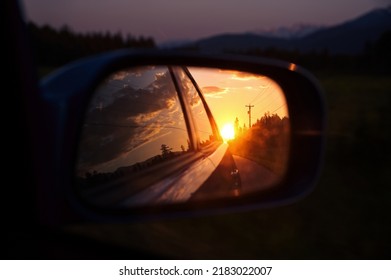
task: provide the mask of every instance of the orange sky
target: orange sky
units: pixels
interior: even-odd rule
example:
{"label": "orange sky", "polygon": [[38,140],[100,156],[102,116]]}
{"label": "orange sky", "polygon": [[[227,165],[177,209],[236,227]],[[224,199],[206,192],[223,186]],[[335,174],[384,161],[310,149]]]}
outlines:
{"label": "orange sky", "polygon": [[281,117],[288,116],[288,110],[283,92],[276,82],[266,77],[243,72],[190,67],[189,70],[202,90],[214,117],[220,129],[227,123],[233,123],[238,116],[240,126],[246,125],[248,127],[249,120],[248,109],[245,105],[253,105],[251,114],[252,116],[252,125],[267,112],[273,114],[277,113]]}

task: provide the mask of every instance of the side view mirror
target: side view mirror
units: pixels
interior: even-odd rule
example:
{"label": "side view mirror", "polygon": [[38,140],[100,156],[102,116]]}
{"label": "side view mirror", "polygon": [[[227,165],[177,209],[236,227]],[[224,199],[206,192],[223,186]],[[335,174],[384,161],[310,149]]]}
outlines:
{"label": "side view mirror", "polygon": [[119,51],[74,63],[46,78],[42,83],[43,97],[42,103],[43,119],[52,146],[41,146],[40,154],[45,150],[48,164],[40,170],[45,182],[42,186],[40,206],[42,220],[51,223],[60,223],[84,220],[109,221],[129,221],[141,218],[231,211],[280,205],[299,199],[311,191],[317,178],[322,161],[325,125],[325,111],[322,93],[316,80],[307,72],[296,65],[278,61],[245,57],[151,51],[143,52]]}

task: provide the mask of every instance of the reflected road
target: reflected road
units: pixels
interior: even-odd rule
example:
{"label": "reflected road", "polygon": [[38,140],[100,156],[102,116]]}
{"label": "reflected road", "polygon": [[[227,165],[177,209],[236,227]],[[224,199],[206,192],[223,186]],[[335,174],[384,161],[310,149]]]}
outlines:
{"label": "reflected road", "polygon": [[255,162],[239,156],[233,155],[236,165],[239,171],[241,177],[242,187],[242,192],[246,193],[265,190],[272,187],[279,181],[279,177],[268,169],[256,163]]}

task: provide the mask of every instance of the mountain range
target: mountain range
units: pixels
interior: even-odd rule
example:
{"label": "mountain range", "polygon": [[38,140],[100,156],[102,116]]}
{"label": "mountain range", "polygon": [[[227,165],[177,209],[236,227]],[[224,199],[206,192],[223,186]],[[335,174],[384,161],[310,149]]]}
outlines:
{"label": "mountain range", "polygon": [[391,6],[374,10],[359,17],[341,24],[326,28],[316,28],[300,35],[294,36],[282,36],[272,32],[271,33],[263,32],[263,34],[256,33],[226,34],[218,35],[182,45],[183,48],[194,48],[206,51],[216,52],[233,51],[240,52],[259,49],[262,50],[273,48],[283,50],[297,50],[303,52],[327,50],[331,54],[358,54],[364,51],[366,44],[375,41],[386,31],[391,29]]}
{"label": "mountain range", "polygon": [[290,26],[283,26],[275,28],[263,28],[256,30],[252,32],[253,34],[263,36],[270,37],[291,39],[304,37],[310,34],[325,28],[325,26],[321,25],[317,25],[300,23],[299,24],[295,24]]}

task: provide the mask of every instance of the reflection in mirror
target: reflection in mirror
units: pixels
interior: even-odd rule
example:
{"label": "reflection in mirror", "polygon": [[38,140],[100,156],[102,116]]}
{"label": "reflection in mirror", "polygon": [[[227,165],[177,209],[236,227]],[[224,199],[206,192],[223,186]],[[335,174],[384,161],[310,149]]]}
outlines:
{"label": "reflection in mirror", "polygon": [[207,68],[188,68],[200,87],[217,123],[223,138],[229,145],[229,149],[233,156],[242,180],[242,193],[266,190],[276,186],[283,178],[287,169],[290,138],[290,124],[286,100],[283,92],[279,85],[268,77],[243,72],[211,69]]}
{"label": "reflection in mirror", "polygon": [[281,88],[269,78],[242,72],[213,69],[166,66],[149,66],[126,69],[114,73],[108,77],[96,88],[86,112],[82,127],[76,165],[76,190],[84,201],[99,207],[120,208],[199,201],[230,197],[235,198],[257,191],[271,189],[281,181],[287,168],[290,136],[288,108]]}

